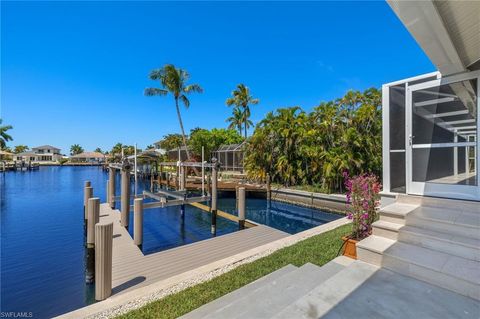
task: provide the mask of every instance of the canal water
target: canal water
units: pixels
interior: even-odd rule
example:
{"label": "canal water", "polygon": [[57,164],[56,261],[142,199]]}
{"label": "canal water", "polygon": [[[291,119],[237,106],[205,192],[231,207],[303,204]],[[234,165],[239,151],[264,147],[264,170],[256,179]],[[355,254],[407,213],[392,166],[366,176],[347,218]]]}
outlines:
{"label": "canal water", "polygon": [[[33,318],[47,318],[71,311],[94,302],[93,286],[85,283],[85,262],[83,207],[83,181],[90,180],[94,189],[94,196],[99,197],[104,203],[107,174],[99,167],[41,167],[38,171],[26,172],[8,172],[0,175],[1,258],[1,313],[11,312],[31,314]],[[143,252],[147,254],[210,238],[210,216],[197,208],[187,205],[184,221],[180,218],[179,207],[147,210],[144,216],[144,237]],[[338,218],[341,216],[273,201],[269,204],[263,199],[247,198],[247,218],[290,233],[295,233]],[[238,225],[219,216],[217,223],[217,236],[237,231]],[[235,198],[226,196],[219,199],[218,208],[235,214]],[[143,185],[139,182],[139,192],[143,191]],[[133,213],[129,225],[133,225]]]}

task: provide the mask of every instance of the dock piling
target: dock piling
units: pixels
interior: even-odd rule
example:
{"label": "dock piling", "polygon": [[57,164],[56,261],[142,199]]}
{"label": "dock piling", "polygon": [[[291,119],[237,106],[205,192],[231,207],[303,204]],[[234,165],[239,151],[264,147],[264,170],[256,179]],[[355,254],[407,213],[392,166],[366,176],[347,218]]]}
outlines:
{"label": "dock piling", "polygon": [[93,247],[95,243],[95,225],[99,222],[100,200],[99,198],[90,198],[88,201],[88,207],[87,230],[87,248],[93,248]]}
{"label": "dock piling", "polygon": [[135,245],[140,246],[143,244],[143,199],[141,198],[136,198],[134,201],[134,241]]}
{"label": "dock piling", "polygon": [[[84,220],[86,221],[88,217],[88,200],[93,197],[93,188],[90,186],[85,186],[84,191]],[[86,181],[85,185],[90,185],[90,182]]]}
{"label": "dock piling", "polygon": [[108,203],[109,203],[110,193],[110,181],[111,180],[107,179],[106,184],[106,198],[105,202]]}
{"label": "dock piling", "polygon": [[95,225],[95,299],[98,301],[104,300],[110,296],[112,291],[112,259],[113,237],[113,223],[105,224],[100,224]]}
{"label": "dock piling", "polygon": [[109,167],[109,192],[108,202],[110,206],[111,209],[115,209],[115,198],[116,192],[115,188],[116,184],[116,172],[115,168]]}
{"label": "dock piling", "polygon": [[239,229],[243,229],[245,228],[245,224],[246,212],[245,210],[246,206],[245,193],[245,188],[243,187],[239,187],[238,190],[238,215]]}
{"label": "dock piling", "polygon": [[130,201],[130,172],[127,166],[122,169],[121,182],[121,225],[124,227],[128,227],[129,223]]}
{"label": "dock piling", "polygon": [[216,233],[217,211],[217,168],[214,164],[214,166],[212,170],[212,182],[211,203],[211,232],[214,236]]}

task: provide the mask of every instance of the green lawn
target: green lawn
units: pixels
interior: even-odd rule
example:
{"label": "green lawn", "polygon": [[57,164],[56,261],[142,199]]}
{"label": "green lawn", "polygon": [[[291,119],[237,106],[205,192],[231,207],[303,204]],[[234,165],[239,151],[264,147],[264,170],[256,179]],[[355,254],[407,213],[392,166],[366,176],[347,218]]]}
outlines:
{"label": "green lawn", "polygon": [[123,315],[117,318],[176,318],[249,283],[286,265],[291,264],[299,266],[309,262],[321,266],[336,257],[336,255],[342,244],[341,236],[349,233],[351,225],[346,225],[325,233],[310,238],[288,247],[279,250],[267,256],[247,264],[245,264],[211,280],[186,289],[182,291],[151,303],[143,307]]}

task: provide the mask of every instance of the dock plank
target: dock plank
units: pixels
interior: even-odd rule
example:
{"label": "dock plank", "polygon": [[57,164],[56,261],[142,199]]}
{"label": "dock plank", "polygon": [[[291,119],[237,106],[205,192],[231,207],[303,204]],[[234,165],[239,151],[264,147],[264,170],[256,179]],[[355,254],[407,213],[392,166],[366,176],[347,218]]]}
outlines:
{"label": "dock plank", "polygon": [[289,236],[287,233],[262,225],[255,226],[244,230],[208,239],[160,252],[144,255],[140,249],[135,245],[129,233],[120,223],[120,211],[111,209],[107,204],[101,204],[100,211],[100,222],[113,222],[113,259],[112,280],[113,294],[119,294],[148,285],[234,255],[277,240]]}

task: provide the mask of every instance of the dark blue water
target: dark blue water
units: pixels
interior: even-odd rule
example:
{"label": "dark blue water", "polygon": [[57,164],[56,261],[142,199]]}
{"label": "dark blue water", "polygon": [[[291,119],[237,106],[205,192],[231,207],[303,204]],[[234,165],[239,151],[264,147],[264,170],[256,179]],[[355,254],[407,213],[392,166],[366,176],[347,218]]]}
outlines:
{"label": "dark blue water", "polygon": [[[99,197],[104,203],[107,174],[97,167],[41,167],[38,171],[28,172],[9,172],[0,175],[1,225],[1,312],[31,312],[34,318],[47,318],[77,309],[93,302],[94,293],[92,285],[85,284],[85,261],[83,207],[83,186],[85,180],[90,180],[94,189],[94,196]],[[145,210],[144,219],[144,239],[143,252],[147,254],[210,238],[210,215],[194,207],[187,205],[184,219],[180,218],[179,207],[160,208]],[[340,216],[273,201],[270,208],[265,200],[247,198],[247,218],[293,234],[337,218]],[[235,231],[239,228],[235,223],[219,217],[217,221],[217,236]],[[218,208],[235,214],[235,198],[220,198]],[[144,186],[139,182],[139,193]],[[133,213],[129,225],[133,225]],[[118,184],[116,194],[120,193]]]}
{"label": "dark blue water", "polygon": [[[288,233],[293,234],[324,224],[342,217],[342,215],[331,213],[321,211],[317,209],[308,208],[276,201],[269,202],[264,199],[258,198],[246,198],[246,218],[255,222],[269,226],[283,231]],[[236,201],[234,197],[223,197],[218,200],[218,208],[224,211],[235,215],[237,214],[235,209]]]}

